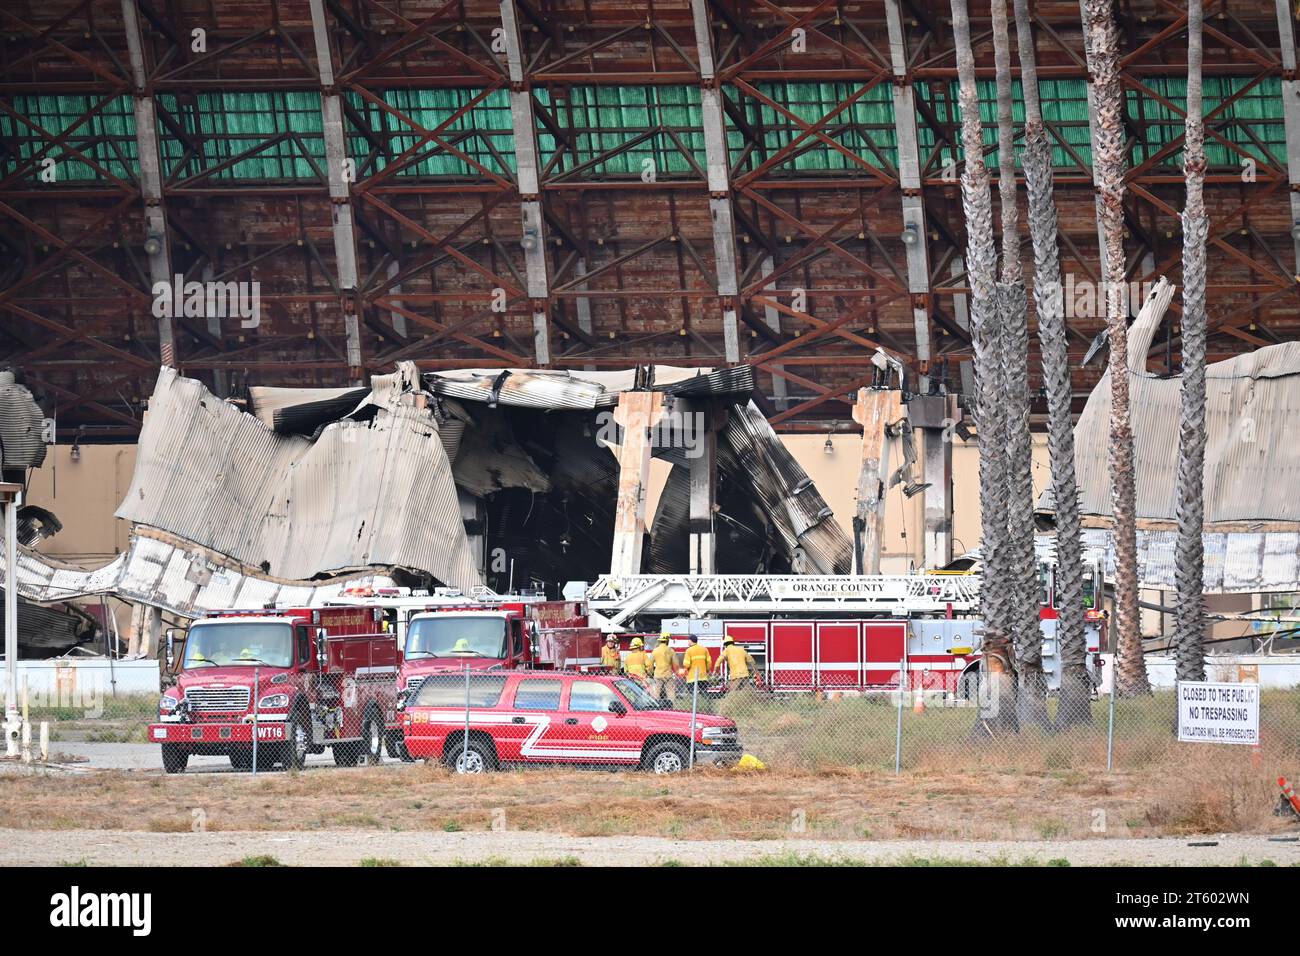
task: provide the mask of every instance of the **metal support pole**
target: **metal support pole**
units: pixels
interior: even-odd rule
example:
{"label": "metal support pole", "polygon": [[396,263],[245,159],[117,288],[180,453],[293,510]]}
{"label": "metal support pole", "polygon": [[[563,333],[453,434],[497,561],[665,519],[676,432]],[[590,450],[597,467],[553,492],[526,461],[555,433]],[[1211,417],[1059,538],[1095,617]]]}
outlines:
{"label": "metal support pole", "polygon": [[912,296],[916,358],[924,368],[931,358],[931,340],[929,324],[929,309],[931,301],[930,270],[926,237],[927,225],[922,192],[919,139],[913,86],[908,75],[908,57],[899,0],[886,0],[885,7],[890,45],[891,63],[894,78],[892,86],[898,155],[899,184],[902,196],[903,235],[912,239],[905,243],[909,292]]}
{"label": "metal support pole", "polygon": [[540,367],[551,363],[549,281],[546,251],[547,238],[541,200],[536,124],[531,93],[526,84],[519,27],[515,0],[500,0],[500,11],[508,77],[510,81],[510,102],[522,229],[521,244],[524,250],[527,289],[533,316],[536,361]]}
{"label": "metal support pole", "polygon": [[692,683],[692,702],[690,736],[690,747],[688,765],[688,769],[693,769],[694,762],[697,728],[698,700],[699,681],[697,673],[696,678]]}
{"label": "metal support pole", "polygon": [[328,187],[332,211],[332,227],[342,308],[344,312],[347,360],[353,384],[361,384],[363,377],[357,295],[358,279],[354,218],[349,185],[352,177],[347,170],[347,147],[344,133],[342,100],[335,82],[328,28],[324,8],[324,0],[310,0],[310,9],[321,93],[322,131],[326,154]]}
{"label": "metal support pole", "polygon": [[468,773],[468,742],[470,734],[470,666],[467,660],[464,665],[465,681],[465,719],[462,746],[461,772]]}
{"label": "metal support pole", "polygon": [[714,524],[717,473],[716,462],[716,411],[709,401],[697,403],[686,403],[686,415],[681,418],[680,427],[684,430],[689,427],[687,419],[692,420],[694,431],[700,443],[696,457],[688,457],[689,487],[689,570],[691,574],[716,574],[716,538]]}
{"label": "metal support pole", "polygon": [[[252,699],[253,708],[252,715],[252,774],[256,775],[258,768],[258,708],[260,689],[260,667],[255,666]],[[292,745],[296,746],[296,741]]]}
{"label": "metal support pole", "polygon": [[1284,126],[1287,146],[1288,175],[1296,268],[1295,273],[1300,277],[1300,78],[1296,78],[1297,56],[1294,23],[1293,0],[1276,0],[1276,7],[1280,38],[1280,49],[1283,68],[1281,86]]}
{"label": "metal support pole", "polygon": [[895,775],[899,774],[901,770],[902,731],[903,715],[903,705],[906,682],[906,658],[900,659],[899,680],[899,687],[896,726]]}
{"label": "metal support pole", "polygon": [[710,209],[714,243],[717,289],[722,315],[725,359],[729,363],[740,363],[740,342],[738,320],[739,275],[737,267],[731,194],[729,180],[730,160],[726,139],[722,94],[717,81],[707,0],[691,0],[695,34],[701,79],[701,111],[706,159]]}
{"label": "metal support pole", "polygon": [[18,692],[17,669],[18,661],[17,622],[18,604],[17,513],[22,501],[22,490],[18,484],[0,484],[0,499],[4,505],[5,545],[5,624],[4,628],[6,677],[5,682],[5,723],[6,757],[18,757],[21,731],[21,720],[18,708]]}
{"label": "metal support pole", "polygon": [[[1107,750],[1107,771],[1113,771],[1113,751],[1116,701],[1117,695],[1117,677],[1112,666],[1112,683],[1108,711]],[[1112,665],[1114,660],[1112,655]]]}
{"label": "metal support pole", "polygon": [[[144,204],[145,242],[151,284],[173,283],[167,222],[163,195],[163,181],[156,125],[156,108],[145,65],[143,42],[137,0],[122,0],[123,21],[133,84],[135,127],[140,170],[140,190]],[[166,314],[158,318],[160,360],[163,365],[175,367],[175,316]]]}

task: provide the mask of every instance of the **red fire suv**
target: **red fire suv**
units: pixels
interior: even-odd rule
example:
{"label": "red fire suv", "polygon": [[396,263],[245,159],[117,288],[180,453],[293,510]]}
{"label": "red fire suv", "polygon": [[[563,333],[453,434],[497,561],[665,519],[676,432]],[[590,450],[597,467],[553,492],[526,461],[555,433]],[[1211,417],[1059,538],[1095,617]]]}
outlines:
{"label": "red fire suv", "polygon": [[631,679],[568,671],[492,673],[470,672],[429,674],[403,711],[404,740],[411,757],[444,761],[459,772],[480,773],[511,765],[552,764],[635,768],[661,773],[681,772],[692,763],[729,764],[742,756],[736,726],[729,718],[697,714],[692,747],[692,713],[670,709]]}

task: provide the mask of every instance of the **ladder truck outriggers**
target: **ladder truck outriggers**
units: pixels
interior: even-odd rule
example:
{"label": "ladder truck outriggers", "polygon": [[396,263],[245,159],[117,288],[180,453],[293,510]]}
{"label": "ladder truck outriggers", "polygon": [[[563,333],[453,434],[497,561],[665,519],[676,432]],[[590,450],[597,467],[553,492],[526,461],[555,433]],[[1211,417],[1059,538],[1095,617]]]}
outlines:
{"label": "ladder truck outriggers", "polygon": [[[762,687],[777,693],[853,694],[894,689],[937,691],[962,699],[974,698],[980,666],[979,574],[968,570],[894,575],[828,576],[814,575],[659,575],[603,576],[586,590],[592,621],[605,632],[625,635],[651,630],[667,636],[674,651],[683,651],[693,635],[715,658],[728,637],[753,655]],[[1060,686],[1060,658],[1056,640],[1057,616],[1053,570],[1045,564],[1041,576],[1040,620],[1043,632],[1043,663],[1051,691]],[[1101,593],[1099,573],[1094,573],[1086,612],[1088,668],[1098,683],[1106,617],[1095,596]]]}

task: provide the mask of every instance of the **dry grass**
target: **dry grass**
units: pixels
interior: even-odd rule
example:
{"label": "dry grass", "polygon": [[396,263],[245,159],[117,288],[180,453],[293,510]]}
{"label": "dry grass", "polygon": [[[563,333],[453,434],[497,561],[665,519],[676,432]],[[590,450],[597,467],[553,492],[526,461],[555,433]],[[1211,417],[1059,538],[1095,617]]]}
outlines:
{"label": "dry grass", "polygon": [[169,777],[149,772],[106,772],[70,777],[10,777],[0,789],[0,817],[5,826],[29,829],[103,828],[170,832],[190,830],[193,808],[201,808],[209,830],[302,830],[349,827],[389,830],[486,830],[492,827],[589,835],[635,834],[685,839],[774,839],[798,836],[814,839],[1068,839],[1215,832],[1273,832],[1293,826],[1270,813],[1277,797],[1272,782],[1283,769],[1241,754],[1196,748],[1168,761],[1159,772],[1094,773],[1075,770],[915,769],[899,775],[877,770],[743,774],[711,769],[672,779],[636,773],[527,771],[467,778],[424,764],[258,776],[198,774]]}

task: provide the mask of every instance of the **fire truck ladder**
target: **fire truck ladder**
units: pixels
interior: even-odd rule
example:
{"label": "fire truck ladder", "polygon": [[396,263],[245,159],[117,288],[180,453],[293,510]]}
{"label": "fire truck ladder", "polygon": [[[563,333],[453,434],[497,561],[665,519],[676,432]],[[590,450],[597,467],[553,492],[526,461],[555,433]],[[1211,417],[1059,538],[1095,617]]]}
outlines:
{"label": "fire truck ladder", "polygon": [[824,613],[908,616],[917,613],[976,610],[978,605],[979,574],[911,574],[859,576],[786,575],[667,575],[601,576],[586,592],[589,608],[607,619],[606,627],[618,626],[636,614],[706,617],[734,614],[793,613]]}

